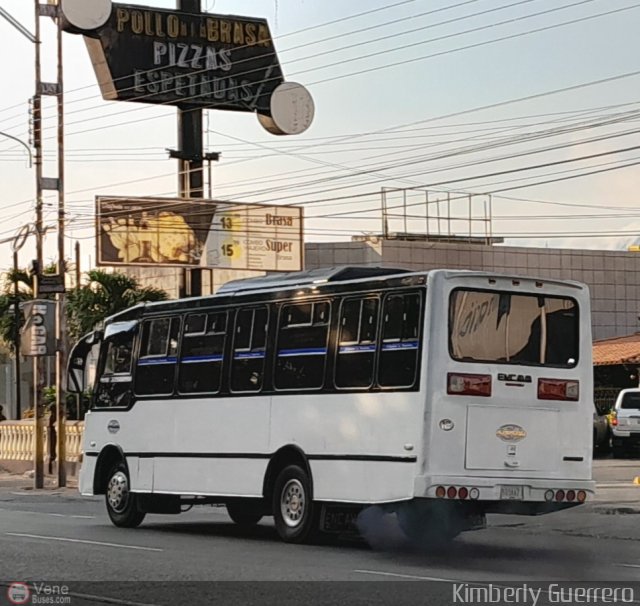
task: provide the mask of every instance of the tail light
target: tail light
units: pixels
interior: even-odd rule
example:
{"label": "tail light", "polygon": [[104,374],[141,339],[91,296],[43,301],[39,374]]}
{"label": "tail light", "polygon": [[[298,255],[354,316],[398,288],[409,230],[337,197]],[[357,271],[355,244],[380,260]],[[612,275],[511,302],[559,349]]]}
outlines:
{"label": "tail light", "polygon": [[461,499],[466,499],[468,496],[468,489],[465,487],[461,487],[458,491],[458,497]]}
{"label": "tail light", "polygon": [[449,487],[447,491],[447,497],[451,499],[452,499],[456,498],[457,494],[457,490],[456,488],[452,486],[453,487]]}
{"label": "tail light", "polygon": [[447,378],[447,393],[450,395],[463,395],[487,397],[491,396],[491,375],[464,374],[454,373],[448,373]]}
{"label": "tail light", "polygon": [[555,496],[556,501],[563,501],[565,497],[565,493],[564,490],[561,489],[556,491]]}
{"label": "tail light", "polygon": [[610,422],[611,426],[617,426],[619,422],[618,421],[617,415],[616,413],[612,413],[610,418]]}
{"label": "tail light", "polygon": [[538,379],[538,398],[544,400],[554,400],[577,401],[579,398],[579,382],[572,380],[542,379]]}
{"label": "tail light", "polygon": [[577,492],[577,499],[580,503],[584,503],[586,501],[587,495],[585,491],[581,490]]}
{"label": "tail light", "polygon": [[568,490],[566,494],[566,500],[569,501],[574,501],[576,498],[576,494],[574,490]]}
{"label": "tail light", "polygon": [[444,486],[438,486],[436,489],[436,496],[439,498],[443,498],[446,494],[446,490]]}

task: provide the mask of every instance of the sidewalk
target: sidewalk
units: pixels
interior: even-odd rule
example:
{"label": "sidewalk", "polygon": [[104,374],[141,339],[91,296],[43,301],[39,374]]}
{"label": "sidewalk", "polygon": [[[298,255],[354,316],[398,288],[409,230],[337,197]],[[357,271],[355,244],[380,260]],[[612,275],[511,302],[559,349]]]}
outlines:
{"label": "sidewalk", "polygon": [[34,480],[31,472],[20,474],[9,473],[4,470],[0,469],[0,492],[7,490],[22,491],[30,491],[34,494],[42,493],[45,494],[49,493],[53,490],[60,490],[73,492],[77,492],[77,478],[73,477],[67,477],[67,487],[58,489],[57,482],[57,477],[48,475],[44,476],[44,488],[39,490],[34,489]]}

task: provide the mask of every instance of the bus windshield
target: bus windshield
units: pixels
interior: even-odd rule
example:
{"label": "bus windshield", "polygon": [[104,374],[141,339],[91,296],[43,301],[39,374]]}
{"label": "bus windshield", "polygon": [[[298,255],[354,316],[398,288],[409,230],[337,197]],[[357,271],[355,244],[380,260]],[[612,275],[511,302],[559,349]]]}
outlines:
{"label": "bus windshield", "polygon": [[522,365],[562,367],[568,368],[577,365],[579,348],[578,309],[576,301],[570,298],[465,289],[456,289],[451,293],[449,309],[449,341],[450,353],[455,360],[466,362],[504,363]]}

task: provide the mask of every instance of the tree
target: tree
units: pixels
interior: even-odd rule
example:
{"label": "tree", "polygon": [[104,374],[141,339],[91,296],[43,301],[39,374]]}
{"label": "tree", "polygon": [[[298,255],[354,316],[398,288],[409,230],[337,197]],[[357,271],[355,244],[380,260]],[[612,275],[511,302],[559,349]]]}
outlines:
{"label": "tree", "polygon": [[67,295],[66,311],[68,332],[71,339],[76,339],[89,332],[108,317],[141,302],[160,301],[168,299],[167,293],[161,289],[150,287],[141,287],[136,279],[121,273],[109,273],[99,270],[91,270],[86,274],[89,279],[89,283],[69,291]]}

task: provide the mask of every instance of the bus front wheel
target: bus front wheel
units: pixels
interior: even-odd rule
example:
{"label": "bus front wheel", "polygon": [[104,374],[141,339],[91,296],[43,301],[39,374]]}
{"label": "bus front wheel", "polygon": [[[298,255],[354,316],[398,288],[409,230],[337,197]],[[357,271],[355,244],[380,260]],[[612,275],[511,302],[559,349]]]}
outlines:
{"label": "bus front wheel", "polygon": [[320,508],[312,501],[311,484],[308,473],[297,465],[288,465],[278,474],[274,486],[272,506],[276,529],[282,540],[292,543],[301,543],[311,540],[318,530],[319,524],[319,514]]}
{"label": "bus front wheel", "polygon": [[139,526],[145,517],[145,513],[140,511],[137,506],[137,498],[135,494],[130,491],[130,482],[128,470],[126,464],[121,461],[114,466],[109,473],[105,496],[107,511],[110,519],[115,526],[131,528]]}

